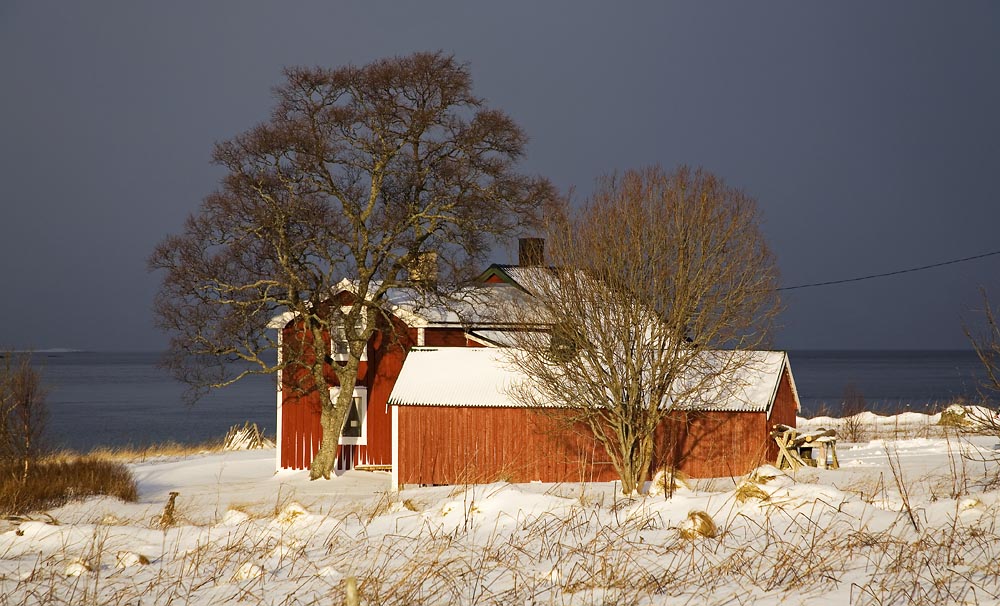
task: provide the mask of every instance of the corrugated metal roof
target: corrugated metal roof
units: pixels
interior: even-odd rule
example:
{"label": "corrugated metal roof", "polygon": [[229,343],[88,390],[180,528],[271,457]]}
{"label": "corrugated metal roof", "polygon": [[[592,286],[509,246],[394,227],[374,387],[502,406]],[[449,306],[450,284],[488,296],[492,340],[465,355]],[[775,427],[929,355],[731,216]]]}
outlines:
{"label": "corrugated metal roof", "polygon": [[[389,288],[385,295],[386,308],[409,325],[416,327],[439,326],[467,326],[492,327],[498,324],[510,324],[509,319],[499,311],[510,307],[527,308],[531,306],[531,296],[523,290],[513,285],[479,284],[463,288],[445,297],[437,298],[426,295],[413,288]],[[268,328],[282,328],[296,316],[291,313],[284,313],[273,317],[268,324]],[[519,268],[515,266],[503,266],[526,271],[516,273],[523,281],[529,276],[545,276],[543,268]],[[356,281],[345,279],[332,288],[334,292],[357,292]]]}
{"label": "corrugated metal roof", "polygon": [[[409,353],[389,399],[389,405],[424,405],[468,407],[523,407],[522,403],[509,396],[512,385],[530,385],[530,380],[506,361],[510,351],[505,348],[458,348],[414,348]],[[752,361],[724,379],[720,376],[714,385],[710,386],[699,400],[678,403],[677,408],[687,410],[742,412],[767,412],[774,400],[786,362],[785,352],[750,352]]]}
{"label": "corrugated metal roof", "polygon": [[509,397],[508,392],[512,385],[526,379],[521,373],[506,364],[504,348],[454,348],[414,348],[410,350],[389,399],[389,405],[412,405],[500,407],[518,407],[523,406]]}
{"label": "corrugated metal roof", "polygon": [[[751,356],[728,376],[715,378],[701,393],[697,401],[687,401],[679,404],[678,408],[688,410],[738,412],[764,412],[769,410],[779,387],[783,369],[786,367],[786,352],[764,351],[747,352]],[[713,355],[718,352],[708,352],[707,355]]]}

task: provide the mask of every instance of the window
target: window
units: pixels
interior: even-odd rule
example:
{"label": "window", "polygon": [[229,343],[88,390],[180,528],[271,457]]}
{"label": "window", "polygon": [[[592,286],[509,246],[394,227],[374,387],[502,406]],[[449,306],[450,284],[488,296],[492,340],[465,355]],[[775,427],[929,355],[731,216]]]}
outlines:
{"label": "window", "polygon": [[[333,360],[339,362],[347,362],[349,349],[345,328],[342,326],[338,326],[333,331],[331,342],[331,351]],[[365,323],[364,318],[360,318],[356,326],[356,330],[360,332],[365,329]],[[367,361],[367,343],[361,354],[360,361]],[[342,308],[345,314],[349,308]]]}
{"label": "window", "polygon": [[[367,445],[367,438],[366,416],[367,412],[367,387],[355,387],[354,392],[354,397],[346,417],[339,444],[344,445]],[[339,394],[339,388],[335,387],[331,389],[331,398],[335,400]]]}

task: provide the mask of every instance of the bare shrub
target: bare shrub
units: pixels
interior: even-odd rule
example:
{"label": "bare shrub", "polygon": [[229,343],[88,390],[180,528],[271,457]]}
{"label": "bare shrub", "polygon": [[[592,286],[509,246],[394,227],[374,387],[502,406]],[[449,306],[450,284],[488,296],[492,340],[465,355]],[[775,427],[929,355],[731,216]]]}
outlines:
{"label": "bare shrub", "polygon": [[841,429],[846,440],[850,442],[861,442],[865,437],[865,430],[863,418],[861,414],[867,411],[867,403],[861,390],[853,383],[849,383],[845,388],[843,405],[841,410],[842,424]]}
{"label": "bare shrub", "polygon": [[[965,327],[965,333],[977,354],[985,371],[986,377],[981,386],[982,398],[985,403],[990,395],[995,396],[1000,394],[1000,325],[997,318],[997,313],[991,305],[985,289],[982,294],[985,325],[978,333],[968,326]],[[966,408],[965,419],[974,431],[1000,437],[1000,411],[984,407]]]}
{"label": "bare shrub", "polygon": [[108,495],[127,501],[137,501],[137,486],[131,472],[121,463],[90,457],[80,457],[74,460],[54,460],[41,459],[33,464],[26,479],[20,478],[21,467],[15,463],[8,463],[0,467],[0,515],[19,515],[60,506],[72,500],[99,495]]}

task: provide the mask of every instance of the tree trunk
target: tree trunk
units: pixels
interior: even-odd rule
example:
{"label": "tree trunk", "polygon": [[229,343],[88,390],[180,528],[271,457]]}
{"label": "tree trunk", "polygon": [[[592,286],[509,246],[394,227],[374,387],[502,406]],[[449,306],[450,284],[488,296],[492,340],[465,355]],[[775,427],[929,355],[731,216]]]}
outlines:
{"label": "tree trunk", "polygon": [[319,449],[315,454],[310,466],[310,480],[315,480],[320,478],[329,479],[336,463],[338,451],[339,439],[345,416],[344,412],[337,414],[336,406],[330,406],[323,404],[321,414],[321,420],[322,436]]}
{"label": "tree trunk", "polygon": [[649,476],[649,469],[651,464],[653,441],[651,436],[635,436],[624,449],[620,465],[615,465],[622,481],[622,494],[629,495],[636,493],[642,493]]}
{"label": "tree trunk", "polygon": [[636,478],[639,491],[645,494],[645,483],[649,480],[652,461],[653,439],[652,433],[645,433],[639,440],[639,459],[637,463],[637,474]]}
{"label": "tree trunk", "polygon": [[340,438],[347,415],[353,400],[353,392],[357,382],[358,362],[349,360],[346,365],[335,369],[340,387],[336,400],[331,399],[329,390],[326,386],[326,381],[319,369],[320,380],[316,383],[323,386],[320,394],[322,436],[319,449],[314,456],[310,468],[310,479],[315,480],[320,478],[329,479],[336,463]]}
{"label": "tree trunk", "polygon": [[621,468],[619,471],[622,483],[622,493],[625,495],[631,495],[636,492],[637,488],[638,475],[637,460],[637,446],[635,438],[623,445]]}

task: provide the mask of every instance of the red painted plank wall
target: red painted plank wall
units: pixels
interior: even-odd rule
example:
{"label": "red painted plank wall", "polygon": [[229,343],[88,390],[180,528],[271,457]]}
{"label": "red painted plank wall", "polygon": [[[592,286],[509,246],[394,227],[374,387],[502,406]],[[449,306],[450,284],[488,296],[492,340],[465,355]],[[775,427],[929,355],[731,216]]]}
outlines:
{"label": "red painted plank wall", "polygon": [[[532,409],[508,408],[399,406],[399,482],[406,484],[449,484],[503,480],[522,482],[537,480],[548,482],[581,481],[608,481],[618,478],[604,450],[582,428],[577,434],[561,431],[556,416]],[[778,452],[769,432],[774,423],[795,424],[795,401],[787,370],[782,379],[770,419],[762,412],[725,413],[721,412],[674,412],[656,433],[653,469],[666,463],[693,477],[718,477],[742,475],[765,463],[773,463]]]}
{"label": "red painted plank wall", "polygon": [[592,438],[584,435],[557,431],[557,419],[533,409],[513,408],[407,406],[399,408],[399,482],[406,484],[446,484],[479,483],[503,480],[515,482],[610,481],[617,477],[603,450]]}
{"label": "red painted plank wall", "polygon": [[[365,420],[367,445],[345,445],[340,447],[338,469],[348,469],[358,464],[391,464],[391,419],[386,403],[405,356],[405,352],[415,342],[416,332],[401,325],[396,327],[397,339],[389,339],[384,331],[376,334],[369,346],[368,360],[360,364],[357,386],[368,388],[368,408]],[[297,469],[308,468],[319,445],[322,436],[319,396],[305,370],[290,368],[283,372],[282,431],[282,450],[280,457],[282,467]],[[287,327],[283,336],[286,346],[293,346],[295,338],[302,338]],[[336,386],[338,381],[329,366],[325,374],[327,385]]]}
{"label": "red painted plank wall", "polygon": [[790,381],[789,371],[784,369],[769,420],[764,412],[674,412],[657,438],[658,460],[681,470],[693,477],[718,477],[744,474],[764,463],[774,463],[777,455],[777,446],[769,434],[773,425],[780,422],[794,427],[796,420],[796,404]]}

